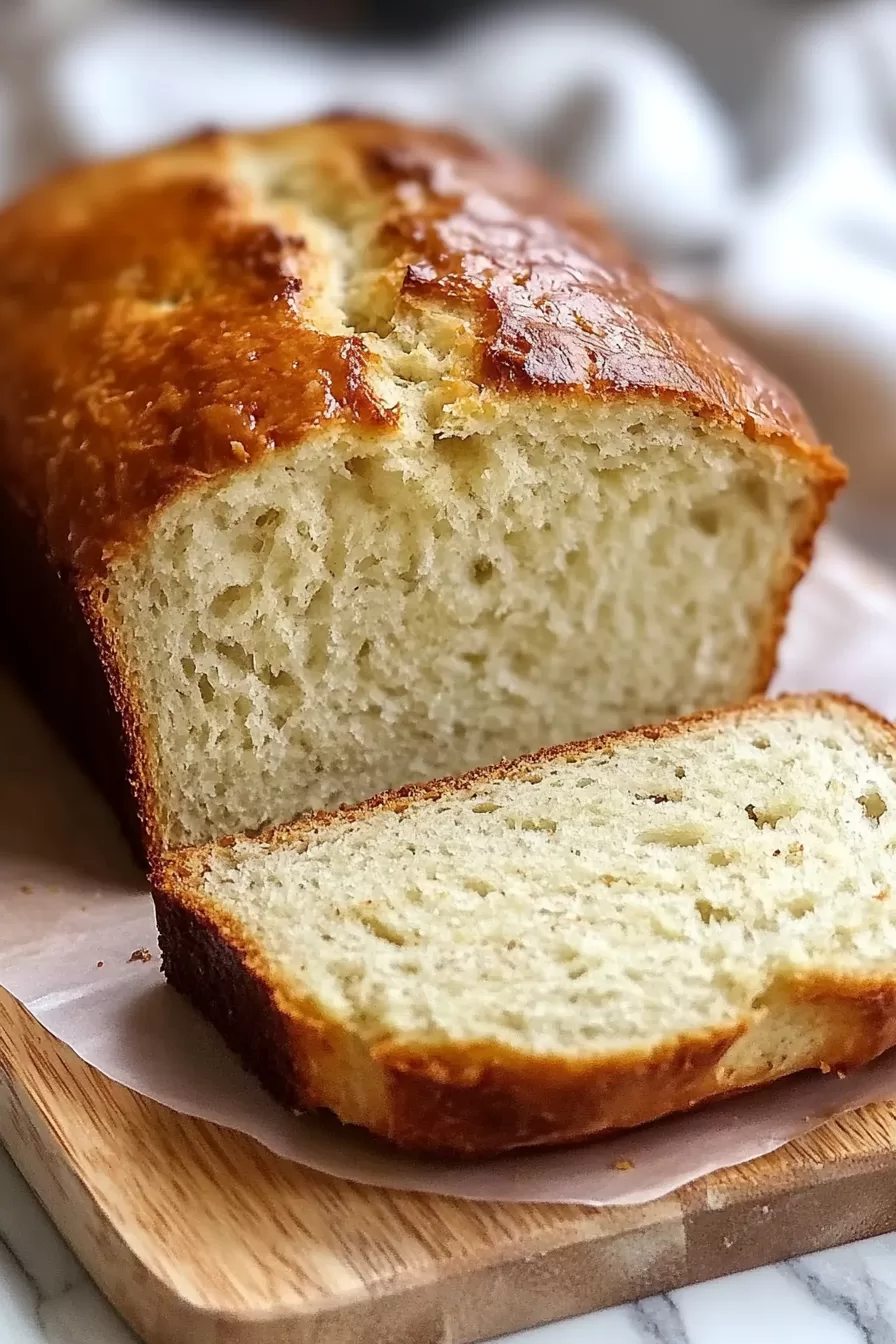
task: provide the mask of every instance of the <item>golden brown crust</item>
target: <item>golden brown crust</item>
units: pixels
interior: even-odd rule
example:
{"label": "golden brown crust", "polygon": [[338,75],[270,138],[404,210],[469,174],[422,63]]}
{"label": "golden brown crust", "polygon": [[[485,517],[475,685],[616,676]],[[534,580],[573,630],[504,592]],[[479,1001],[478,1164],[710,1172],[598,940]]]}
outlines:
{"label": "golden brown crust", "polygon": [[[220,846],[208,845],[170,853],[155,864],[151,874],[165,974],[212,1022],[274,1096],[295,1109],[323,1107],[411,1150],[480,1157],[523,1146],[569,1143],[636,1125],[762,1084],[801,1069],[847,1070],[860,1066],[896,1043],[896,976],[808,975],[776,985],[764,997],[764,1012],[714,1031],[671,1039],[650,1052],[623,1052],[611,1058],[537,1056],[494,1043],[447,1045],[384,1040],[370,1046],[296,994],[271,968],[236,920],[216,909],[201,890],[208,859]],[[723,719],[815,708],[846,712],[875,753],[896,760],[896,728],[843,695],[781,696],[781,698],[556,747],[455,778],[393,791],[355,807],[309,817],[265,833],[256,843],[278,846],[294,843],[313,831],[448,796],[469,793],[494,780],[511,778],[561,758],[578,759],[619,745],[681,736]],[[781,1056],[758,1047],[760,1039],[784,1023],[801,1028],[804,1051]]]}
{"label": "golden brown crust", "polygon": [[455,370],[469,382],[504,397],[649,398],[680,405],[697,416],[799,458],[814,488],[818,515],[844,477],[790,394],[698,316],[659,290],[587,207],[516,160],[494,156],[451,134],[344,117],[259,135],[212,135],[123,162],[71,170],[36,189],[0,216],[0,472],[17,505],[33,518],[53,557],[88,576],[101,572],[109,554],[139,535],[156,508],[196,482],[235,471],[322,428],[344,425],[371,436],[394,433],[398,414],[377,380],[379,355],[359,312],[356,330],[321,323],[311,299],[320,260],[306,239],[288,231],[288,210],[277,205],[278,171],[298,159],[335,193],[329,224],[338,231],[348,201],[365,202],[375,225],[365,256],[392,316],[376,319],[376,330],[402,313],[446,305],[468,317],[475,333],[472,361]]}
{"label": "golden brown crust", "polygon": [[16,501],[41,522],[52,555],[90,573],[110,544],[130,540],[157,508],[192,483],[241,466],[300,438],[328,418],[388,426],[395,416],[372,392],[366,370],[371,357],[360,336],[327,336],[301,323],[301,289],[292,260],[303,244],[248,216],[246,193],[229,176],[224,142],[209,141],[202,152],[192,146],[193,171],[186,173],[177,153],[66,177],[37,191],[0,218],[0,465]]}
{"label": "golden brown crust", "polygon": [[432,1051],[397,1048],[373,1052],[387,1085],[386,1124],[378,1132],[407,1148],[482,1157],[519,1147],[578,1142],[641,1125],[711,1100],[720,1100],[808,1068],[846,1072],[866,1063],[896,1043],[896,978],[837,979],[808,977],[776,1005],[781,1020],[798,1011],[812,1030],[810,1050],[776,1067],[727,1071],[724,1058],[733,1045],[747,1041],[752,1024],[745,1019],[725,1030],[684,1036],[650,1052],[623,1052],[608,1060],[541,1059],[494,1049],[481,1058],[463,1049]]}

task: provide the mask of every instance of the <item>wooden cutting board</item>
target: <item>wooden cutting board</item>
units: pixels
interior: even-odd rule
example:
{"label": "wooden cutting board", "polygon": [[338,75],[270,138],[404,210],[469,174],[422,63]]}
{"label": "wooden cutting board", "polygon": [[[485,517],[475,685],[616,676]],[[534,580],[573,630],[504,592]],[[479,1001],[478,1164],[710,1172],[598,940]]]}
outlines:
{"label": "wooden cutting board", "polygon": [[766,1158],[715,1174],[647,1206],[598,1210],[561,1206],[488,1204],[379,1190],[328,1178],[278,1158],[243,1136],[177,1115],[108,1081],[59,1044],[7,995],[0,990],[0,1137],[71,1246],[123,1317],[151,1344],[464,1344],[896,1228],[896,1105],[873,1106],[836,1121]]}

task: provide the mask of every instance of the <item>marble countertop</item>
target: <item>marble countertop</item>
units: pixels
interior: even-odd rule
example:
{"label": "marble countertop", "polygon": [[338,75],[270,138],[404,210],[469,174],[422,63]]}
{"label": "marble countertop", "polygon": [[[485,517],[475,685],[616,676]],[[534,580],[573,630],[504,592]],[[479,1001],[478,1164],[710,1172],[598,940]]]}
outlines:
{"label": "marble countertop", "polygon": [[[893,1234],[605,1311],[507,1337],[508,1344],[896,1344],[896,1238]],[[136,1338],[107,1304],[57,1234],[6,1154],[0,1149],[0,1344],[137,1344]]]}

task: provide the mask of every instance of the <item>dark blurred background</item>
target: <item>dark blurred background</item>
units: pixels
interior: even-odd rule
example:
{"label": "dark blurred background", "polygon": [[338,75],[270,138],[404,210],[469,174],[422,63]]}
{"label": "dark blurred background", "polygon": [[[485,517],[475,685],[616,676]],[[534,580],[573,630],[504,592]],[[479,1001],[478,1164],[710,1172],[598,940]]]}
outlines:
{"label": "dark blurred background", "polygon": [[[794,12],[822,9],[823,0],[627,0],[601,5],[601,10],[644,22],[658,34],[681,47],[692,58],[721,98],[734,107],[744,106],[750,97],[755,63],[764,60],[790,26]],[[183,7],[259,17],[266,16],[283,25],[343,37],[411,44],[443,33],[459,21],[483,12],[524,8],[513,0],[183,0]]]}

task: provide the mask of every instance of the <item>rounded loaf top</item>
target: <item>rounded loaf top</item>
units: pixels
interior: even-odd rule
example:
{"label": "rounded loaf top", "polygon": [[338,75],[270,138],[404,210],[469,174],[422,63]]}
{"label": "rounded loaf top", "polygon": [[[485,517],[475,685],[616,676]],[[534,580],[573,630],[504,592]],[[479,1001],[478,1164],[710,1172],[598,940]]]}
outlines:
{"label": "rounded loaf top", "polygon": [[349,437],[364,452],[422,422],[432,435],[475,433],[477,418],[556,398],[585,411],[591,399],[644,398],[680,405],[696,416],[803,457],[810,472],[836,481],[840,473],[790,393],[691,310],[659,290],[588,206],[517,160],[485,151],[458,135],[345,115],[296,127],[254,134],[210,134],[126,160],[73,168],[38,186],[0,215],[0,479],[15,503],[34,520],[53,559],[89,578],[139,535],[156,509],[188,487],[324,433]]}

